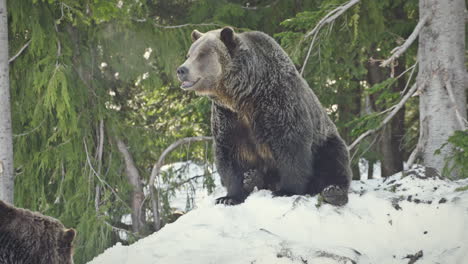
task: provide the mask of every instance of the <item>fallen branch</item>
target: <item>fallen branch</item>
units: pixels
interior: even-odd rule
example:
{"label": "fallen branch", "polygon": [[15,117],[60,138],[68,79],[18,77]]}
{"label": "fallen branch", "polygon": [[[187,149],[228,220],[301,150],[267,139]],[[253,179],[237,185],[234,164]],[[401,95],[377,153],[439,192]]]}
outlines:
{"label": "fallen branch", "polygon": [[350,8],[359,2],[361,1],[359,0],[350,0],[350,1],[338,7],[331,11],[324,17],[320,20],[314,28],[305,35],[305,39],[311,36],[311,35],[315,35],[314,36],[311,43],[302,67],[300,73],[302,76],[305,69],[305,67],[310,56],[311,51],[317,35],[321,28],[325,25],[332,22],[342,14]]}
{"label": "fallen branch", "polygon": [[374,133],[379,130],[387,124],[396,114],[404,105],[408,99],[412,96],[417,89],[417,87],[416,83],[415,83],[408,92],[401,100],[399,103],[391,107],[393,109],[386,117],[379,126],[373,129],[371,129],[362,134],[350,145],[349,144],[348,150],[352,150],[361,140],[373,133]]}
{"label": "fallen branch", "polygon": [[25,49],[30,45],[31,41],[30,39],[15,55],[11,58],[9,59],[8,63],[12,63],[16,58],[20,56]]}
{"label": "fallen branch", "polygon": [[414,30],[407,39],[402,45],[395,48],[390,52],[392,53],[391,57],[381,63],[380,67],[385,67],[387,66],[404,53],[409,47],[415,41],[421,30],[424,25],[425,25],[429,18],[429,14],[427,14],[419,21]]}
{"label": "fallen branch", "polygon": [[408,258],[409,260],[408,264],[413,264],[418,260],[423,257],[423,251],[422,250],[418,251],[418,252],[414,254],[410,254],[403,258]]}
{"label": "fallen branch", "polygon": [[156,196],[154,191],[155,189],[154,185],[156,177],[160,174],[160,170],[164,163],[166,156],[180,146],[188,143],[204,141],[208,141],[212,140],[212,137],[204,136],[197,137],[192,137],[184,138],[180,139],[173,143],[167,148],[163,152],[153,167],[151,173],[149,184],[153,213],[154,226],[156,231],[160,229],[161,226],[159,218],[159,199],[156,200]]}

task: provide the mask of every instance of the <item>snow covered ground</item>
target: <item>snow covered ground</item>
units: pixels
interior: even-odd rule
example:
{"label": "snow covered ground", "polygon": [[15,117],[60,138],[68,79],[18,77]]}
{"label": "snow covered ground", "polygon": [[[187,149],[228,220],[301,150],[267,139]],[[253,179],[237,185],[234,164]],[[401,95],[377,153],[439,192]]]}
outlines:
{"label": "snow covered ground", "polygon": [[[434,178],[423,179],[421,170],[413,170],[405,173],[405,177],[400,173],[386,179],[377,179],[353,182],[348,204],[340,208],[321,203],[317,197],[299,196],[273,198],[270,191],[256,191],[242,204],[235,206],[214,205],[214,198],[224,194],[224,189],[218,188],[213,195],[197,195],[197,208],[191,211],[172,224],[167,225],[160,231],[129,246],[118,244],[109,249],[89,263],[98,264],[162,263],[167,264],[204,264],[253,263],[257,264],[294,263],[302,264],[349,263],[374,263],[378,264],[409,263],[413,260],[417,263],[468,264],[468,191],[454,191],[458,188],[468,185],[468,179],[453,182]],[[419,252],[420,258],[414,257]]]}

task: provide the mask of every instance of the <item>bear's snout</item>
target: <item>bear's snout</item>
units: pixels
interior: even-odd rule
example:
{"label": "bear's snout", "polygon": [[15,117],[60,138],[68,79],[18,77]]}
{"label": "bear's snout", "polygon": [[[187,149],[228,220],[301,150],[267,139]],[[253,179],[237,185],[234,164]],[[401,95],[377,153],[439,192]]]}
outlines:
{"label": "bear's snout", "polygon": [[176,72],[177,72],[177,77],[178,75],[179,80],[184,81],[187,77],[187,75],[189,71],[187,67],[186,66],[182,66],[178,68]]}

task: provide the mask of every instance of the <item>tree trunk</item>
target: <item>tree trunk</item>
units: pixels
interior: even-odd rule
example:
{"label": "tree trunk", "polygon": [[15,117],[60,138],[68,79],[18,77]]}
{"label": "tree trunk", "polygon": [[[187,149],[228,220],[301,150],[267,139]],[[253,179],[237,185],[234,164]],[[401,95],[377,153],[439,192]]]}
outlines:
{"label": "tree trunk", "polygon": [[[420,152],[424,166],[433,168],[441,173],[445,164],[445,158],[451,156],[453,145],[448,145],[441,149],[440,155],[435,154],[455,131],[462,129],[462,125],[456,114],[457,109],[462,117],[466,119],[466,85],[465,81],[466,69],[464,64],[465,40],[465,13],[466,7],[465,0],[442,1],[438,0],[419,0],[420,19],[429,13],[429,21],[422,29],[419,36],[418,61],[419,61],[418,86],[420,93],[420,128],[422,132],[420,140]],[[455,172],[449,176],[458,177]],[[452,100],[448,94],[453,92]]]}
{"label": "tree trunk", "polygon": [[9,70],[8,62],[9,58],[8,53],[8,33],[6,0],[0,0],[0,200],[3,200],[13,204],[14,200],[14,178],[13,155],[12,130],[11,117],[10,102],[9,79]]}
{"label": "tree trunk", "polygon": [[[404,133],[404,120],[405,110],[403,106],[388,124],[382,130],[377,151],[380,153],[381,167],[381,173],[382,177],[387,177],[403,170],[403,151],[401,147]],[[378,63],[374,62],[370,62],[366,65],[368,70],[367,79],[368,83],[372,86],[383,81],[388,78],[385,68],[380,67]],[[376,105],[378,94],[374,94],[369,97],[371,105],[372,111],[382,111],[386,108]],[[393,85],[391,89],[394,92],[398,92],[403,90],[406,83],[404,78],[400,78],[397,84]],[[403,61],[404,60],[400,60],[399,66],[396,67],[396,75],[398,75],[404,71]]]}
{"label": "tree trunk", "polygon": [[116,138],[117,145],[119,150],[123,156],[125,161],[127,177],[129,181],[133,188],[132,199],[132,205],[131,203],[132,213],[131,215],[132,219],[132,231],[136,233],[143,234],[145,233],[144,230],[146,222],[145,216],[145,212],[142,207],[144,199],[144,195],[139,173],[137,169],[134,161],[126,145],[123,141],[118,138]]}
{"label": "tree trunk", "polygon": [[[403,148],[403,139],[405,132],[404,128],[405,112],[405,107],[403,106],[396,114],[390,122],[384,127],[380,145],[382,156],[381,173],[382,177],[387,177],[403,170],[404,153]],[[392,92],[402,92],[406,84],[406,78],[401,77],[396,84],[392,86]],[[398,65],[395,70],[395,75],[400,75],[405,69],[404,64],[404,60],[400,58]]]}

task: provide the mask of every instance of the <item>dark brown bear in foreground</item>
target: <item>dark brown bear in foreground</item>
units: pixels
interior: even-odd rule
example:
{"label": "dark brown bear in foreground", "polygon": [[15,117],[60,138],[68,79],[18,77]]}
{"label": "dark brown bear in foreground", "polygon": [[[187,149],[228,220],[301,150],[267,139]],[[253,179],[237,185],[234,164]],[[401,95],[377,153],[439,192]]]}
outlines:
{"label": "dark brown bear in foreground", "polygon": [[313,194],[321,193],[327,202],[337,205],[347,204],[348,198],[347,194],[352,176],[349,164],[349,154],[345,144],[314,93],[298,72],[290,59],[280,46],[269,36],[260,32],[235,33],[232,28],[225,28],[202,33],[196,30],[192,32],[193,43],[187,55],[187,59],[177,70],[178,77],[182,82],[181,88],[212,98],[212,132],[215,143],[216,164],[223,184],[227,189],[227,195],[217,199],[217,203],[236,204],[243,202],[253,188],[252,183],[261,189],[270,189],[277,195]]}
{"label": "dark brown bear in foreground", "polygon": [[71,229],[67,229],[56,219],[31,211],[14,207],[0,200],[0,264],[72,264],[72,243],[75,236],[75,230]]}

